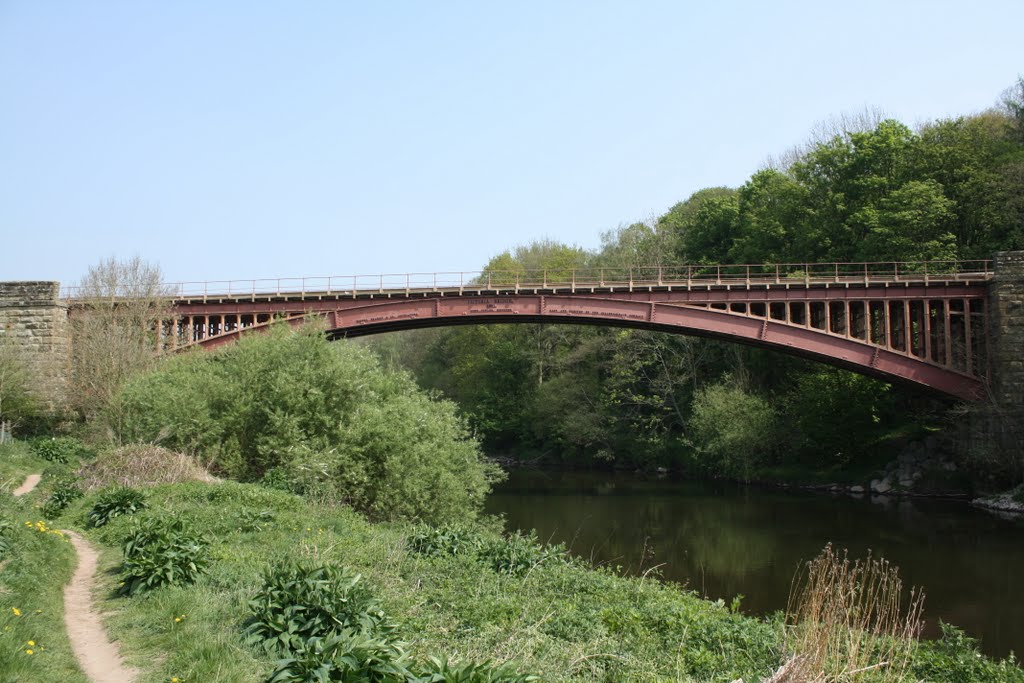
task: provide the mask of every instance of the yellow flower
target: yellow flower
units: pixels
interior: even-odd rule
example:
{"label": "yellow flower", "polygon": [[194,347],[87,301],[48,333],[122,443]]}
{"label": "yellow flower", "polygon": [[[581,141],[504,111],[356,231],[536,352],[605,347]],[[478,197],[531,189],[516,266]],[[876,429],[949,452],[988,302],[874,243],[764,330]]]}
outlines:
{"label": "yellow flower", "polygon": [[34,640],[30,640],[26,642],[29,646],[34,647],[36,644]]}
{"label": "yellow flower", "polygon": [[181,622],[181,618],[179,617],[175,617],[174,620],[176,623]]}
{"label": "yellow flower", "polygon": [[26,649],[25,652],[27,655],[31,655],[35,653],[34,652],[32,649]]}
{"label": "yellow flower", "polygon": [[12,611],[15,616],[21,616],[22,613],[20,609],[16,607],[11,607]]}
{"label": "yellow flower", "polygon": [[180,683],[180,679],[177,677],[172,677],[171,679],[171,683]]}

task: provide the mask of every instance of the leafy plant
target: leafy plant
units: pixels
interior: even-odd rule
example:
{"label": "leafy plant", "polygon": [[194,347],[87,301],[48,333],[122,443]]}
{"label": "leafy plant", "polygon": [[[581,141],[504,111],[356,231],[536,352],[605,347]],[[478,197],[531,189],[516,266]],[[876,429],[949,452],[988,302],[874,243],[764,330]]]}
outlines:
{"label": "leafy plant", "polygon": [[389,638],[394,630],[362,581],[361,576],[352,572],[348,568],[332,565],[314,566],[307,563],[287,561],[270,570],[265,576],[265,585],[249,603],[254,617],[246,630],[249,642],[260,645],[268,651],[299,652],[310,638],[326,638],[337,635],[346,630],[357,635],[366,634]]}
{"label": "leafy plant", "polygon": [[86,449],[78,439],[71,437],[55,437],[51,438],[41,438],[33,439],[29,444],[36,455],[48,461],[64,464],[87,453]]}
{"label": "leafy plant", "polygon": [[420,525],[407,537],[407,543],[410,550],[416,554],[428,556],[450,556],[475,553],[483,546],[483,540],[480,535],[469,527],[453,524],[445,524],[440,526]]}
{"label": "leafy plant", "polygon": [[72,502],[80,498],[84,495],[77,483],[76,479],[66,478],[58,481],[54,487],[49,498],[42,506],[42,511],[45,517],[52,519],[56,517]]}
{"label": "leafy plant", "polygon": [[118,487],[101,492],[87,516],[87,525],[93,528],[98,528],[104,526],[112,519],[123,515],[134,514],[148,507],[144,493],[138,490],[126,487]]}
{"label": "leafy plant", "polygon": [[428,657],[422,676],[415,679],[417,683],[530,683],[542,680],[539,676],[519,673],[512,663],[497,665],[490,662],[476,663],[467,661],[457,665],[452,664],[446,659],[441,659],[434,657]]}
{"label": "leafy plant", "polygon": [[5,518],[0,518],[0,561],[4,558],[6,554],[10,551],[13,546],[12,542],[8,535],[13,528],[13,525],[11,521]]}
{"label": "leafy plant", "polygon": [[262,531],[275,521],[275,516],[273,512],[269,510],[259,510],[243,509],[239,514],[239,530],[245,532],[257,532]]}
{"label": "leafy plant", "polygon": [[389,639],[366,634],[350,628],[326,637],[313,637],[298,644],[291,655],[278,661],[277,667],[266,683],[322,683],[328,681],[340,681],[356,683],[400,683],[422,680],[414,677],[406,666],[408,657],[401,645]]}
{"label": "leafy plant", "polygon": [[537,541],[534,531],[527,535],[518,532],[485,542],[478,552],[478,557],[481,562],[490,566],[495,572],[519,576],[538,566],[558,561],[566,562],[567,554],[563,545],[546,546]]}
{"label": "leafy plant", "polygon": [[146,591],[167,585],[180,585],[194,583],[200,573],[204,571],[208,562],[207,545],[203,537],[180,520],[160,517],[151,517],[142,520],[134,527],[125,540],[122,548],[124,556],[123,568],[124,580],[119,590],[121,595],[132,595],[140,591]]}

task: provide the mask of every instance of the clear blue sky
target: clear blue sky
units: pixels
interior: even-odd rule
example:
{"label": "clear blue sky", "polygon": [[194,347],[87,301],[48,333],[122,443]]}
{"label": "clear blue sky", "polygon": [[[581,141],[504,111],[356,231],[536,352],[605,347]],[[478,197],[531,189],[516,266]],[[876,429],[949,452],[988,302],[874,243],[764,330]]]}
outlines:
{"label": "clear blue sky", "polygon": [[806,139],[816,121],[874,106],[909,124],[987,109],[1024,69],[1024,2],[644,2],[343,2],[0,0],[0,279],[57,279],[71,285],[101,257],[138,255],[160,264],[168,280],[184,280],[475,269],[506,247],[544,237],[594,248],[601,231],[657,214],[704,186],[740,184],[768,158]]}

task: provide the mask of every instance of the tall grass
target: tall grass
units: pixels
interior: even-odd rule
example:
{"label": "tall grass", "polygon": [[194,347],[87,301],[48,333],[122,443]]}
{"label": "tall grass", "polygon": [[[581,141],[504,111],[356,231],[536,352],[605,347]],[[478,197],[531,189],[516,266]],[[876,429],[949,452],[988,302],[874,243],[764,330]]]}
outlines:
{"label": "tall grass", "polygon": [[830,544],[795,577],[787,609],[785,647],[791,658],[768,680],[772,683],[825,683],[851,681],[903,681],[911,663],[923,625],[922,616],[925,594],[917,588],[905,593],[897,568],[884,559],[872,557],[851,561],[846,552],[837,553]]}

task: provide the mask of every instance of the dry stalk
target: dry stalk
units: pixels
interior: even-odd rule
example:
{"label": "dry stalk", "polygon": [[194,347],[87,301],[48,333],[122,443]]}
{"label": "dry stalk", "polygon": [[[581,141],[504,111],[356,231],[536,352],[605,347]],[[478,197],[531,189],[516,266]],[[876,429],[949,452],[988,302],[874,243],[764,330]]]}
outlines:
{"label": "dry stalk", "polygon": [[845,551],[839,556],[830,544],[798,574],[791,590],[787,612],[786,650],[792,657],[767,681],[771,683],[842,683],[868,680],[881,682],[902,681],[922,630],[923,592],[912,588],[906,601],[897,568],[884,559],[868,555],[867,559],[851,561]]}

